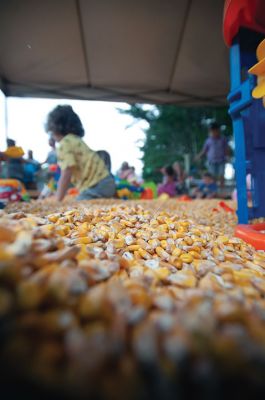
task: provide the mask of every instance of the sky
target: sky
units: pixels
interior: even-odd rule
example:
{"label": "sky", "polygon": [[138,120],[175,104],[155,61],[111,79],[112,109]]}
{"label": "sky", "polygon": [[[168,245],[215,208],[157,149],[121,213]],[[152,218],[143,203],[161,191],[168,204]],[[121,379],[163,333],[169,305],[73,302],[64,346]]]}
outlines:
{"label": "sky", "polygon": [[[50,149],[48,143],[48,136],[44,129],[44,125],[47,115],[53,108],[59,104],[69,104],[80,117],[86,133],[84,139],[87,144],[94,150],[106,150],[110,153],[112,160],[112,168],[113,172],[117,171],[123,161],[128,161],[130,165],[135,166],[137,174],[141,174],[142,168],[141,153],[139,146],[144,138],[144,134],[143,129],[147,127],[147,123],[143,121],[135,124],[130,116],[120,114],[117,108],[129,108],[126,103],[103,102],[70,100],[21,98],[11,97],[7,99],[8,121],[8,136],[16,141],[19,146],[23,147],[24,151],[33,150],[34,158],[41,162],[45,160],[48,152]],[[0,119],[0,150],[5,149],[5,99],[3,93],[0,93],[0,108],[2,117]]]}

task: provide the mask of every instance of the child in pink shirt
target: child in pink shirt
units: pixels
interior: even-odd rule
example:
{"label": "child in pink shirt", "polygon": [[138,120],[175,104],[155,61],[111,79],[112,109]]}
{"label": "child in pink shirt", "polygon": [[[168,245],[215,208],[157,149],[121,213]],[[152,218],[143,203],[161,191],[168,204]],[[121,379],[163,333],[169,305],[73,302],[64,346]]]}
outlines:
{"label": "child in pink shirt", "polygon": [[158,187],[158,194],[159,196],[164,193],[168,194],[171,198],[172,197],[176,196],[176,185],[175,174],[174,170],[171,166],[167,166],[163,171],[164,176],[163,181]]}

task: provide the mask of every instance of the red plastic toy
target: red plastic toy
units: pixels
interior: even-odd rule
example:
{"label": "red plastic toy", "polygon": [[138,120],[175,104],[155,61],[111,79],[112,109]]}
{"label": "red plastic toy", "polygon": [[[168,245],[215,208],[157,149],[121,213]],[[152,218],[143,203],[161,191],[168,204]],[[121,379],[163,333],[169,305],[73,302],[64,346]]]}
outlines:
{"label": "red plastic toy", "polygon": [[219,204],[219,205],[224,211],[232,213],[235,213],[235,210],[228,206],[224,201],[220,201]]}
{"label": "red plastic toy", "polygon": [[250,244],[258,250],[265,250],[265,234],[260,231],[265,231],[265,223],[257,223],[259,224],[247,225],[239,225],[236,227],[235,234],[236,237],[240,238],[246,242]]}
{"label": "red plastic toy", "polygon": [[192,201],[192,198],[187,195],[182,195],[178,197],[178,200],[181,201]]}
{"label": "red plastic toy", "polygon": [[73,188],[69,188],[67,192],[67,194],[73,196],[77,196],[79,193],[78,189],[74,187]]}
{"label": "red plastic toy", "polygon": [[154,198],[153,192],[151,188],[145,188],[143,192],[141,193],[141,197],[139,197],[143,200],[150,200]]}

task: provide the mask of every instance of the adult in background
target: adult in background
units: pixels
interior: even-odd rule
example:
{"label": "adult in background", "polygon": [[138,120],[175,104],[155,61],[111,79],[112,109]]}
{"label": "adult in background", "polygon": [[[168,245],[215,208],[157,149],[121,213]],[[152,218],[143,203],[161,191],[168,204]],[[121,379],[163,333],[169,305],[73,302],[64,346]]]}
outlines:
{"label": "adult in background", "polygon": [[207,160],[207,168],[209,172],[215,179],[220,181],[221,186],[225,185],[224,184],[224,174],[226,157],[228,156],[229,152],[229,147],[226,139],[221,133],[219,123],[214,122],[209,125],[209,137],[207,138],[201,151],[196,157],[196,160],[198,160],[204,156],[206,156]]}

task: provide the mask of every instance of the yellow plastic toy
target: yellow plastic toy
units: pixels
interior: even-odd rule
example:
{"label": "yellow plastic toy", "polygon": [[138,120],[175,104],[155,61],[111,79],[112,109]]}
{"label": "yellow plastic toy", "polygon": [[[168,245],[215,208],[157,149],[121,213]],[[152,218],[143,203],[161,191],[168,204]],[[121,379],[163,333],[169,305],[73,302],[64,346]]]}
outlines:
{"label": "yellow plastic toy", "polygon": [[117,190],[117,194],[118,198],[125,199],[125,198],[127,199],[131,199],[132,197],[132,193],[128,190],[130,189],[124,188],[123,189]]}
{"label": "yellow plastic toy", "polygon": [[257,55],[258,63],[249,69],[249,73],[253,74],[257,76],[257,86],[253,89],[252,94],[253,97],[258,99],[263,98],[263,104],[265,108],[265,38],[259,45],[257,48],[256,55]]}
{"label": "yellow plastic toy", "polygon": [[21,192],[22,195],[26,194],[27,192],[23,183],[15,179],[0,179],[0,186],[3,187],[13,187]]}
{"label": "yellow plastic toy", "polygon": [[164,201],[168,200],[169,199],[169,195],[166,193],[162,193],[158,198],[159,200]]}
{"label": "yellow plastic toy", "polygon": [[18,180],[12,179],[0,179],[0,203],[5,205],[10,202],[14,202],[23,200],[24,201],[29,201],[30,197],[25,188],[23,184],[23,183]]}

